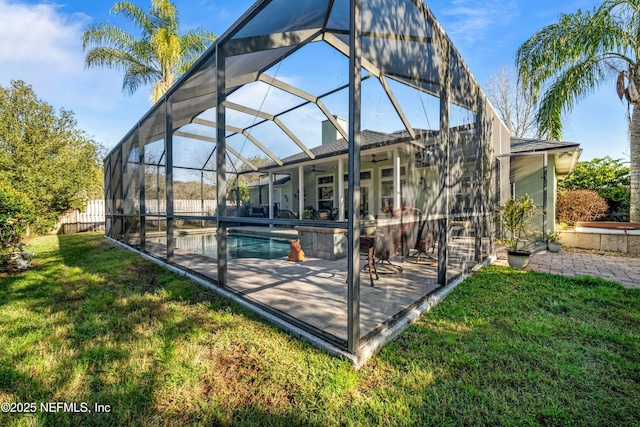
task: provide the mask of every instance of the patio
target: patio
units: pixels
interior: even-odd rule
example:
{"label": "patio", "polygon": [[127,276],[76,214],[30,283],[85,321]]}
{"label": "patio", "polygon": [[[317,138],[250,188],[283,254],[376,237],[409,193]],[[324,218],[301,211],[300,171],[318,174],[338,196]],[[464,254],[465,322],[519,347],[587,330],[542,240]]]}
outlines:
{"label": "patio", "polygon": [[[243,258],[228,260],[228,284],[225,288],[240,297],[264,309],[293,322],[300,322],[315,335],[341,346],[347,345],[347,258],[342,258],[334,261],[307,256],[303,262],[288,262],[285,257],[277,259]],[[366,342],[441,288],[437,280],[437,260],[423,255],[419,264],[415,263],[415,257],[392,256],[389,261],[402,268],[402,273],[385,263],[376,263],[379,279],[373,278],[374,287],[370,286],[366,258],[361,257],[360,266],[360,336],[362,344]],[[215,258],[176,247],[174,251],[174,264],[208,279],[217,280],[217,263]],[[472,237],[456,237],[457,245],[452,245],[450,279],[464,273],[453,266],[473,261],[473,255],[469,250]],[[297,231],[288,229],[260,227],[235,227],[229,231],[292,238],[297,238]],[[166,257],[166,245],[147,242],[147,252],[160,259]],[[208,229],[206,233],[215,235],[215,229]],[[486,238],[482,245],[488,245]],[[431,255],[437,254],[437,248]]]}
{"label": "patio", "polygon": [[[533,253],[527,270],[560,275],[568,277],[583,276],[597,277],[618,282],[628,289],[640,289],[640,257],[609,253],[602,251],[576,250],[563,250],[557,253],[553,253],[545,250]],[[496,265],[507,266],[506,251],[499,254],[495,263]]]}

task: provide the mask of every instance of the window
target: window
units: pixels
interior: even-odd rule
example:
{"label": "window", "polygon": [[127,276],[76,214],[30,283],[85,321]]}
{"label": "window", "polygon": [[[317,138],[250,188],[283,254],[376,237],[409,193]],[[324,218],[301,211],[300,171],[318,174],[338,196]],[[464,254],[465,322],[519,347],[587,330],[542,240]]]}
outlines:
{"label": "window", "polygon": [[[372,184],[372,170],[368,169],[360,172],[360,216],[363,217],[372,212],[371,208],[372,202],[373,187]],[[344,188],[345,214],[346,218],[348,208],[347,204],[348,200],[348,174],[344,174],[344,179],[345,183]]]}
{"label": "window", "polygon": [[[389,168],[385,168],[381,170],[380,187],[380,209],[382,213],[392,213],[394,209],[393,203],[394,199],[393,188],[393,167]],[[401,165],[400,172],[400,176],[403,177],[406,175],[406,167]],[[406,180],[401,178],[400,185],[401,193]]]}
{"label": "window", "polygon": [[[372,171],[370,170],[364,170],[366,171],[361,171],[360,178],[361,182],[363,181],[367,181],[371,180],[372,176]],[[343,180],[345,181],[343,182],[348,182],[348,178],[349,174],[344,174]]]}
{"label": "window", "polygon": [[453,190],[453,194],[455,198],[455,204],[451,207],[452,213],[467,213],[471,212],[472,206],[472,175],[475,170],[469,167],[465,171],[464,173],[455,184]]}
{"label": "window", "polygon": [[321,176],[317,178],[317,210],[325,209],[329,210],[333,209],[334,201],[334,178],[332,174],[328,176]]}
{"label": "window", "polygon": [[281,203],[282,193],[282,189],[280,188],[274,188],[273,190],[272,197],[274,205],[275,203],[279,204]]}

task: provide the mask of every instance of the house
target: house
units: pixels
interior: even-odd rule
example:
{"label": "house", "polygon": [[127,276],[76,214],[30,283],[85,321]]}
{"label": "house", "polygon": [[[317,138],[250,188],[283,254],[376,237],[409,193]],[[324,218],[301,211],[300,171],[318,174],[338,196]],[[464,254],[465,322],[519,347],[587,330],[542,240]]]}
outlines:
{"label": "house", "polygon": [[[492,258],[495,237],[494,210],[510,193],[510,141],[508,132],[435,17],[423,0],[258,0],[138,122],[104,160],[107,237],[234,300],[294,334],[359,364],[456,285],[473,267]],[[309,256],[303,263],[287,262],[288,243],[279,240],[298,238],[303,226],[314,242],[329,241],[334,257]],[[243,191],[239,177],[254,175],[250,209],[242,209]],[[178,185],[192,200],[178,203],[173,194]],[[205,199],[218,202],[215,211],[205,205]],[[273,206],[292,215],[278,215]],[[320,215],[309,215],[308,205]],[[364,261],[359,253],[365,243]]]}
{"label": "house", "polygon": [[[316,160],[310,163],[301,155],[292,156],[283,160],[284,165],[279,168],[272,164],[264,167],[263,173],[271,169],[277,170],[273,183],[273,216],[278,217],[278,210],[293,212],[292,218],[303,218],[306,209],[308,219],[314,219],[313,212],[320,210],[336,211],[331,219],[344,220],[346,193],[346,185],[337,186],[337,175],[338,163],[346,161],[348,145],[344,139],[335,139],[335,134],[326,135],[327,122],[323,122],[323,144],[311,150],[316,156]],[[362,153],[360,217],[371,214],[377,217],[388,215],[394,210],[393,206],[403,206],[393,198],[393,156],[398,153],[400,164],[400,200],[404,194],[413,201],[412,189],[419,188],[418,206],[425,207],[425,199],[436,190],[429,187],[436,181],[431,177],[435,164],[428,164],[427,153],[415,149],[412,155],[401,156],[402,148],[395,152],[393,147],[402,147],[402,141],[408,136],[403,132],[388,134],[365,130],[362,133]],[[542,230],[554,230],[555,207],[558,181],[567,177],[575,168],[581,153],[578,143],[513,137],[510,140],[510,154],[502,156],[510,159],[509,189],[512,196],[531,195],[535,203],[542,208],[533,225],[542,235]],[[266,175],[260,175],[258,183],[251,186],[250,204],[262,206],[261,212],[268,216],[268,186]],[[469,209],[470,181],[475,171],[475,164],[470,162],[465,169],[460,190],[455,196],[462,209]],[[300,164],[305,175],[303,211],[298,204],[300,191],[296,186]],[[348,174],[343,173],[343,182],[347,181]],[[407,184],[407,178],[414,183]],[[343,191],[335,191],[340,186]]]}
{"label": "house", "polygon": [[531,195],[535,204],[542,208],[533,220],[532,227],[540,236],[544,236],[547,231],[554,231],[556,212],[557,188],[558,182],[564,179],[574,170],[582,151],[578,143],[558,141],[550,141],[528,138],[512,138],[510,149],[510,181],[511,194],[516,198],[525,194]]}

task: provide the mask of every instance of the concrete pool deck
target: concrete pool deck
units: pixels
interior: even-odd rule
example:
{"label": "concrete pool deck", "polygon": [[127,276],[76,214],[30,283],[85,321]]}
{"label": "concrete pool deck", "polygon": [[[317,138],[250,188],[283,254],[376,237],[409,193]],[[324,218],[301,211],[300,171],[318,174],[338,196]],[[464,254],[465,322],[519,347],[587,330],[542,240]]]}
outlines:
{"label": "concrete pool deck", "polygon": [[[278,259],[242,258],[228,260],[226,289],[275,313],[295,319],[309,326],[321,335],[331,335],[339,341],[347,341],[347,259],[330,260],[307,256],[304,262],[289,262],[284,258]],[[403,271],[399,272],[385,263],[376,264],[380,276],[371,287],[368,271],[364,270],[367,260],[361,258],[360,275],[361,279],[360,294],[360,325],[361,337],[373,336],[384,328],[400,314],[420,304],[425,298],[443,288],[437,281],[437,262],[432,259],[416,264],[400,257],[392,257],[391,262],[402,267]],[[186,250],[175,248],[173,265],[190,270],[202,277],[217,281],[217,259]],[[452,244],[450,255],[449,281],[454,280],[463,273],[454,266],[472,265],[473,253],[472,240],[460,238],[458,244]],[[147,242],[146,251],[160,259],[167,258],[165,245]],[[282,233],[282,229],[277,228],[255,227],[254,232],[261,235]],[[283,230],[294,238],[295,230]],[[247,227],[241,227],[242,234],[247,234]]]}

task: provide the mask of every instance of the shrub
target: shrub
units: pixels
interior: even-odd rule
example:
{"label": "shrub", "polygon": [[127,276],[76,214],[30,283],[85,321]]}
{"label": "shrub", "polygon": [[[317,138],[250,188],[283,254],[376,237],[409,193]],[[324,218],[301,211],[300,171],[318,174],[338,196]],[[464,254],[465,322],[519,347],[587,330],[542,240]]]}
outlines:
{"label": "shrub", "polygon": [[602,196],[608,205],[611,213],[629,213],[630,197],[629,184],[630,186],[630,170],[628,165],[620,159],[615,159],[608,156],[602,158],[597,158],[590,161],[586,161],[578,162],[573,172],[566,179],[559,182],[557,187],[561,190],[592,190],[597,191],[600,196]]}
{"label": "shrub", "polygon": [[509,198],[500,212],[499,217],[499,222],[505,234],[504,238],[500,241],[511,251],[519,251],[518,246],[521,241],[529,237],[529,233],[527,221],[535,211],[536,207],[530,195],[526,194],[517,199]]}
{"label": "shrub", "polygon": [[559,194],[556,207],[556,216],[558,221],[573,225],[579,221],[594,221],[603,217],[608,210],[608,206],[606,202],[596,191],[590,190],[568,190]]}
{"label": "shrub", "polygon": [[0,181],[0,272],[9,269],[13,257],[12,253],[17,250],[21,239],[25,236],[29,227],[34,222],[33,207],[31,201],[21,193],[4,183]]}

